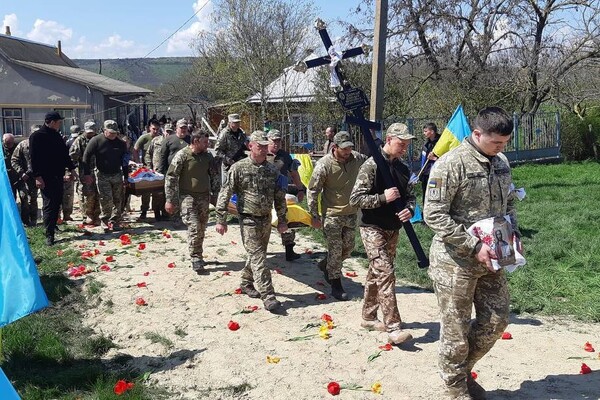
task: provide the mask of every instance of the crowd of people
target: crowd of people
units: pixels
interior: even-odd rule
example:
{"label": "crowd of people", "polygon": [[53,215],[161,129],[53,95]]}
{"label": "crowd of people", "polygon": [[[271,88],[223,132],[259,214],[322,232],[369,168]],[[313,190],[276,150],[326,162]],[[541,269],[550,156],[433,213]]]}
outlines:
{"label": "crowd of people", "polygon": [[[146,218],[151,202],[156,220],[177,214],[187,226],[189,251],[193,270],[201,276],[210,272],[203,257],[203,244],[211,203],[216,209],[216,232],[222,235],[226,232],[231,197],[235,195],[242,240],[247,256],[241,275],[241,290],[245,295],[263,300],[265,309],[275,313],[281,307],[265,259],[271,231],[271,216],[273,207],[277,215],[277,230],[285,247],[285,259],[292,262],[301,256],[294,252],[295,234],[288,228],[286,195],[292,187],[300,202],[305,193],[313,227],[324,231],[328,255],[317,264],[331,288],[331,296],[340,302],[350,299],[342,284],[342,263],[353,252],[358,224],[369,264],[364,290],[361,326],[366,329],[387,332],[389,343],[400,344],[412,340],[412,335],[404,330],[395,294],[395,259],[401,226],[415,214],[416,203],[410,169],[402,160],[414,138],[405,124],[395,123],[388,127],[380,147],[385,167],[389,169],[394,187],[386,185],[374,159],[356,151],[350,133],[327,128],[323,156],[316,163],[307,188],[301,183],[297,165],[281,146],[282,134],[277,130],[255,131],[248,135],[241,129],[239,115],[231,114],[214,147],[214,155],[209,150],[209,133],[201,129],[190,129],[186,119],[162,125],[153,119],[130,151],[114,120],[104,121],[100,135],[93,121],[85,122],[83,131],[73,125],[71,143],[66,143],[59,134],[62,118],[57,112],[47,113],[44,126],[32,126],[30,139],[15,146],[13,135],[3,136],[4,155],[14,195],[20,198],[23,224],[34,225],[37,219],[37,190],[41,191],[43,202],[43,219],[48,245],[53,245],[60,207],[65,221],[71,216],[73,195],[68,194],[71,182],[77,181],[80,206],[86,223],[102,226],[106,231],[119,231],[130,158],[165,175],[164,192],[142,196],[141,218]],[[439,367],[449,395],[455,399],[485,399],[485,390],[472,379],[471,372],[476,362],[490,350],[508,323],[509,302],[505,272],[492,267],[491,260],[498,256],[490,246],[467,232],[468,227],[480,220],[492,217],[509,217],[515,237],[519,238],[509,162],[501,152],[509,141],[513,128],[511,117],[501,108],[489,107],[477,114],[471,134],[460,146],[438,159],[433,150],[439,137],[435,124],[424,125],[423,167],[421,171],[425,223],[435,234],[431,247],[429,275],[433,281],[441,316]],[[471,319],[473,305],[476,319]]]}

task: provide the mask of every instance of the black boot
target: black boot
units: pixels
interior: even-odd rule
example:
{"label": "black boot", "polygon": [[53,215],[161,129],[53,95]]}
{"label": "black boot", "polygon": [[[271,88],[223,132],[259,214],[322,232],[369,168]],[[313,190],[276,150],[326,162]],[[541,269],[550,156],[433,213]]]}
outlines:
{"label": "black boot", "polygon": [[300,258],[302,256],[299,254],[295,253],[293,249],[294,245],[295,244],[287,244],[289,245],[285,245],[285,255],[286,261],[293,261]]}
{"label": "black boot", "polygon": [[331,284],[331,282],[328,277],[327,266],[327,258],[326,256],[323,260],[319,261],[319,262],[317,265],[319,269],[323,272],[324,278],[327,283]]}
{"label": "black boot", "polygon": [[331,295],[338,300],[345,301],[349,299],[347,294],[344,290],[341,283],[341,278],[336,278],[338,279],[331,279],[330,282],[332,289]]}

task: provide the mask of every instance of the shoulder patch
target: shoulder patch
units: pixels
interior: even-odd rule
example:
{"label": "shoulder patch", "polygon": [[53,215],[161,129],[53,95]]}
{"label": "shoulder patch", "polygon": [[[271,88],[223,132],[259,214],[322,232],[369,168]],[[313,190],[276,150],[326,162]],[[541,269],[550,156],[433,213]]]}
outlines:
{"label": "shoulder patch", "polygon": [[430,178],[427,185],[428,189],[427,190],[427,200],[438,201],[442,200],[441,199],[442,178]]}

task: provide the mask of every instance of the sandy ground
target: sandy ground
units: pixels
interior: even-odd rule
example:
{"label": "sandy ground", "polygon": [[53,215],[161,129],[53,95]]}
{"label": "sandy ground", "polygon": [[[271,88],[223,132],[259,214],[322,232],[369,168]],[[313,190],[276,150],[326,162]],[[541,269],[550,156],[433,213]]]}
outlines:
{"label": "sandy ground", "polygon": [[[442,399],[443,387],[437,372],[437,342],[439,334],[436,300],[431,292],[411,289],[399,282],[397,288],[397,298],[403,320],[415,339],[409,344],[384,351],[371,362],[367,359],[386,343],[386,333],[369,332],[360,328],[362,285],[367,271],[359,259],[346,260],[345,271],[356,271],[357,277],[345,278],[345,286],[353,299],[347,303],[333,300],[316,264],[324,249],[307,238],[299,237],[297,251],[307,251],[300,260],[290,263],[285,261],[279,236],[272,231],[267,264],[272,271],[276,292],[283,305],[281,314],[272,314],[263,309],[262,301],[233,293],[239,286],[239,275],[244,263],[244,252],[237,224],[230,224],[228,233],[221,238],[214,230],[214,221],[209,225],[205,242],[205,259],[218,262],[209,266],[210,276],[198,276],[191,270],[183,226],[176,230],[169,221],[155,224],[132,223],[129,231],[133,245],[121,247],[118,234],[104,234],[92,229],[93,234],[62,244],[82,250],[101,250],[89,265],[109,264],[111,271],[91,273],[80,279],[89,282],[91,278],[103,284],[97,306],[87,312],[83,323],[113,340],[118,347],[105,355],[105,360],[116,368],[123,366],[114,360],[130,357],[124,366],[151,373],[150,382],[172,391],[174,399],[331,399],[326,387],[331,380],[343,385],[339,399]],[[512,316],[508,330],[513,340],[499,340],[493,349],[475,368],[479,383],[487,389],[489,399],[600,399],[600,325],[529,316]],[[318,325],[324,312],[332,317],[335,325],[328,340],[318,337],[319,326],[303,329],[309,324]],[[379,396],[369,390],[374,382],[381,382],[383,395]],[[595,353],[584,352],[583,347],[588,340],[597,348]],[[583,361],[595,372],[585,375],[579,374]],[[249,306],[259,306],[256,312],[232,315]],[[230,319],[240,324],[239,330],[231,331],[227,327]],[[115,251],[115,261],[105,262],[106,252]],[[267,363],[267,356],[280,358],[280,363]],[[363,386],[362,390],[343,389],[344,385]],[[171,229],[172,238],[163,237],[162,229]],[[143,297],[147,306],[136,305],[137,297]],[[305,340],[293,341],[288,339],[313,334]],[[139,242],[146,243],[146,250],[137,250]],[[325,300],[316,299],[319,293],[327,294]],[[148,287],[137,287],[144,281]]]}

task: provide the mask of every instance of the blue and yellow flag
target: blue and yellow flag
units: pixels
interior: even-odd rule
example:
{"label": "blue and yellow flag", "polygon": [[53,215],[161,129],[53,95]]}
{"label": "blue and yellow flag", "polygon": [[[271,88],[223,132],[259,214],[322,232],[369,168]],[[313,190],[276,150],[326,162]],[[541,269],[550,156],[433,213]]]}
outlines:
{"label": "blue and yellow flag", "polygon": [[462,105],[459,105],[453,114],[433,150],[432,150],[435,155],[439,157],[456,147],[468,136],[472,133],[468,122],[463,110]]}
{"label": "blue and yellow flag", "polygon": [[7,174],[5,163],[0,160],[0,294],[0,328],[22,317],[48,306],[48,300],[41,284],[36,266],[29,247],[25,231],[21,222],[17,207],[12,192]]}

